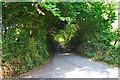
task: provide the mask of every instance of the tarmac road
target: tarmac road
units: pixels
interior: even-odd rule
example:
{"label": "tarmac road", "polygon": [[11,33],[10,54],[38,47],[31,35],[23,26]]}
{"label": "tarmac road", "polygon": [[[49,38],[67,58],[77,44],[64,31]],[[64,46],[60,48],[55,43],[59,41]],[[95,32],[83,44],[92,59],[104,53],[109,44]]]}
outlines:
{"label": "tarmac road", "polygon": [[118,68],[115,68],[108,65],[93,61],[90,60],[86,58],[81,57],[72,53],[63,53],[65,54],[58,53],[60,54],[55,54],[55,55],[51,61],[47,64],[42,67],[39,68],[39,69],[32,71],[29,72],[25,75],[21,77],[23,78],[118,78]]}

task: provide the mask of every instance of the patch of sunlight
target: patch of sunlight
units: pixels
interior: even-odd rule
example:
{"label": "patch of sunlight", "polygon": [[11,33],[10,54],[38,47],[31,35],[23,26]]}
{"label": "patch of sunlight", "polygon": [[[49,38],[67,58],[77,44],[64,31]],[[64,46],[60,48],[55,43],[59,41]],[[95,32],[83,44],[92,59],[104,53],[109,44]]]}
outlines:
{"label": "patch of sunlight", "polygon": [[63,30],[59,30],[55,35],[53,34],[55,40],[61,44],[66,45],[72,38],[73,37],[74,37],[76,33],[79,29],[79,26],[74,24],[69,24],[65,26]]}
{"label": "patch of sunlight", "polygon": [[115,41],[113,41],[109,44],[114,45]]}
{"label": "patch of sunlight", "polygon": [[102,15],[107,21],[108,17],[106,13],[103,13]]}
{"label": "patch of sunlight", "polygon": [[118,18],[117,21],[116,19],[114,23],[112,23],[112,29],[113,27],[112,31],[116,30],[117,28],[118,30]]}
{"label": "patch of sunlight", "polygon": [[92,59],[88,59],[90,61],[94,61]]}
{"label": "patch of sunlight", "polygon": [[58,40],[60,42],[64,42],[64,39],[61,37],[59,37]]}
{"label": "patch of sunlight", "polygon": [[109,42],[111,43],[109,44],[114,45],[115,43],[115,47],[116,46],[120,45],[118,41],[117,41],[116,45],[115,42],[116,41]]}
{"label": "patch of sunlight", "polygon": [[32,76],[27,76],[29,77],[25,77],[28,78],[32,78]]}
{"label": "patch of sunlight", "polygon": [[59,53],[58,55],[66,56],[73,55],[75,54],[73,53]]}
{"label": "patch of sunlight", "polygon": [[65,53],[61,55],[66,55],[64,56],[69,55],[73,55],[73,53]]}
{"label": "patch of sunlight", "polygon": [[19,35],[21,31],[20,29],[16,28],[16,34],[18,34]]}
{"label": "patch of sunlight", "polygon": [[80,70],[76,69],[78,70],[74,70],[66,73],[65,76],[65,77],[70,78],[103,78],[107,77],[107,73],[103,72],[105,73],[101,73],[97,71],[91,71],[93,70],[89,71],[85,70]]}
{"label": "patch of sunlight", "polygon": [[65,73],[65,78],[119,78],[117,77],[118,75],[118,71],[113,69],[106,68],[106,70],[100,70],[94,69],[90,67],[84,67],[80,68],[74,68],[74,70],[70,71]]}
{"label": "patch of sunlight", "polygon": [[62,68],[56,68],[57,70]]}
{"label": "patch of sunlight", "polygon": [[115,69],[117,70],[107,68],[106,71],[111,72],[110,74],[109,72],[109,76],[114,77],[112,76],[116,76],[117,79],[118,77],[118,69]]}
{"label": "patch of sunlight", "polygon": [[118,5],[115,6],[117,10],[115,10],[116,20],[115,20],[113,24],[112,22],[112,27],[113,27],[112,31],[116,30],[118,27],[118,16],[119,18],[118,13]]}

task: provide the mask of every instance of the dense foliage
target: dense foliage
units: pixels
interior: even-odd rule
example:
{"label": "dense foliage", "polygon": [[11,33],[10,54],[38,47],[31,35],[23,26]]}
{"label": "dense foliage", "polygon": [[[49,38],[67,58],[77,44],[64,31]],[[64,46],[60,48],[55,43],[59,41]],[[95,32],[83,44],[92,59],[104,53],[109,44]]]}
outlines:
{"label": "dense foliage", "polygon": [[[44,63],[48,58],[50,53],[55,51],[56,42],[57,43],[59,43],[65,46],[69,46],[70,47],[79,53],[81,53],[86,56],[94,58],[96,60],[101,60],[108,63],[118,65],[119,63],[117,56],[119,55],[120,46],[116,44],[120,39],[118,35],[119,35],[119,30],[113,31],[112,30],[112,23],[116,20],[115,9],[115,4],[111,3],[97,2],[94,3],[90,2],[70,2],[66,3],[56,2],[37,2],[35,3],[2,3],[3,21],[4,30],[3,31],[3,54],[2,59],[3,65],[2,63],[4,73],[4,77],[10,77],[19,75]],[[114,45],[111,45],[111,42],[114,42]]]}
{"label": "dense foliage", "polygon": [[[115,3],[110,3],[104,4],[106,3],[102,3],[96,2],[98,3],[83,3],[73,4],[77,6],[73,6],[74,8],[69,11],[74,10],[75,10],[74,13],[76,12],[76,13],[80,12],[79,13],[75,18],[76,22],[79,26],[80,28],[76,35],[72,39],[69,43],[74,49],[75,50],[79,52],[84,55],[88,56],[95,59],[96,60],[100,60],[104,62],[106,62],[110,64],[114,64],[114,65],[118,66],[119,63],[118,58],[119,54],[119,50],[120,46],[116,44],[120,39],[119,34],[119,30],[112,31],[112,28],[115,26],[112,26],[112,24],[116,19],[117,17],[115,12],[116,8],[115,7]],[[114,42],[113,46],[112,44],[111,46],[111,42]],[[79,9],[75,9],[79,7]],[[78,5],[81,4],[81,6]],[[69,13],[68,11],[67,13]]]}
{"label": "dense foliage", "polygon": [[[46,15],[45,16],[39,15],[35,7],[32,6],[32,3],[3,3],[3,22],[4,30],[3,41],[3,45],[2,50],[3,48],[3,54],[2,58],[4,75],[6,78],[8,73],[9,74],[8,77],[15,76],[16,76],[29,70],[33,68],[38,66],[46,61],[48,58],[50,51],[47,51],[51,49],[49,49],[48,44],[51,45],[53,44],[47,43],[47,42],[49,38],[47,37],[49,32],[48,30],[52,27],[56,25],[59,20],[55,17],[49,12],[45,10],[44,11]],[[54,22],[51,22],[52,21]]]}

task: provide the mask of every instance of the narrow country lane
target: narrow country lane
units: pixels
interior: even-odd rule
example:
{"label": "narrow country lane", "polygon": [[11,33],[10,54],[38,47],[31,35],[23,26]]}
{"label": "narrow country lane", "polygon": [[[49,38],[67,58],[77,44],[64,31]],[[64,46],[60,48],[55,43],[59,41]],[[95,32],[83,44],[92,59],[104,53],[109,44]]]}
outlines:
{"label": "narrow country lane", "polygon": [[25,78],[118,78],[118,69],[110,67],[110,66],[103,64],[97,62],[91,61],[87,59],[71,53],[66,53],[64,54],[56,54],[50,62],[43,67],[42,67],[39,69],[32,71],[29,72],[25,75],[20,77]]}

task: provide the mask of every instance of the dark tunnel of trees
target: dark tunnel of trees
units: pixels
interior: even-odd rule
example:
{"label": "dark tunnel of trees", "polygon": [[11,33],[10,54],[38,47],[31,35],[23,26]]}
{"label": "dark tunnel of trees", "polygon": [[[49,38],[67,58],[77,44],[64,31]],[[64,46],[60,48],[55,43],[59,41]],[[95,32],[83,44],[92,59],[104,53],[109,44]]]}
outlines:
{"label": "dark tunnel of trees", "polygon": [[3,2],[2,5],[2,23],[3,27],[2,40],[2,49],[3,55],[1,56],[2,60],[3,74],[4,77],[11,77],[18,76],[36,67],[41,65],[47,61],[52,54],[56,51],[58,47],[61,48],[63,47],[68,50],[65,51],[72,51],[86,56],[91,58],[95,58],[95,60],[101,61],[110,64],[117,66],[118,66],[119,63],[118,58],[120,47],[120,46],[116,44],[118,43],[120,39],[119,35],[119,29],[113,29],[112,23],[114,23],[117,18],[116,13],[116,7],[117,3],[92,2],[70,2],[66,3],[62,2],[25,2],[27,3],[21,2],[17,3],[7,2],[8,3]]}

